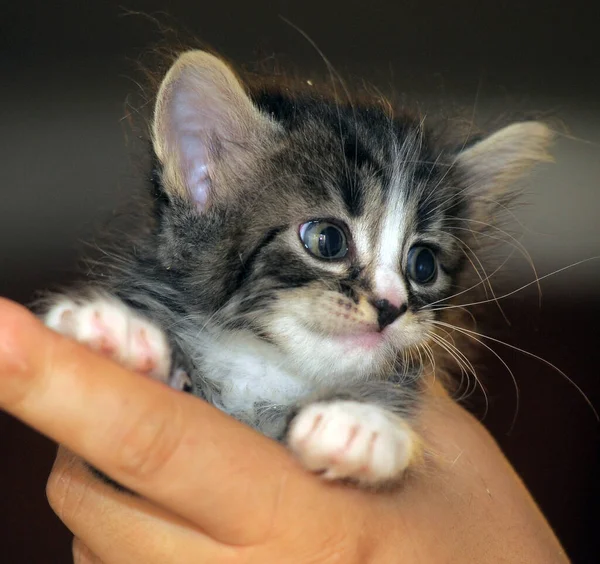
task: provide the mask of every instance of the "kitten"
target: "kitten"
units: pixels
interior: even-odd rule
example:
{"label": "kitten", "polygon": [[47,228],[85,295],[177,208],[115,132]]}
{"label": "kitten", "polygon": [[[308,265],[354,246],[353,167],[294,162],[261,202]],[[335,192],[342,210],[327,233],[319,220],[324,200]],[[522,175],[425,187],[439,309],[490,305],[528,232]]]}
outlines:
{"label": "kitten", "polygon": [[414,428],[423,387],[423,367],[411,352],[428,341],[442,312],[429,306],[444,303],[458,292],[465,261],[464,246],[477,243],[464,222],[487,220],[511,183],[537,161],[546,160],[551,131],[539,122],[515,123],[467,146],[448,149],[438,136],[407,115],[391,116],[377,105],[345,105],[320,96],[244,85],[223,61],[205,52],[195,51],[182,54],[166,75],[158,92],[152,126],[155,190],[154,209],[147,211],[151,230],[133,247],[124,247],[115,267],[83,291],[56,297],[44,317],[48,326],[117,359],[123,365],[193,393],[272,438],[285,442],[307,469],[321,472],[325,479],[348,479],[369,487],[397,481],[419,453],[419,440]]}

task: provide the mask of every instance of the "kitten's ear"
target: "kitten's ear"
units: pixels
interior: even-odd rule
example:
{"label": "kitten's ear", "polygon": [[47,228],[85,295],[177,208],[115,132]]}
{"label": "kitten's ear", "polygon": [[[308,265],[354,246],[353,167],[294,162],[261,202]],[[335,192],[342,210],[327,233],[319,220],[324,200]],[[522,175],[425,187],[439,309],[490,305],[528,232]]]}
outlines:
{"label": "kitten's ear", "polygon": [[551,162],[552,158],[548,150],[554,135],[551,129],[541,122],[529,121],[509,125],[463,150],[458,154],[456,163],[467,186],[469,194],[479,203],[479,208],[493,208],[493,202],[500,199],[508,191],[510,184],[525,175],[539,162]]}
{"label": "kitten's ear", "polygon": [[215,185],[225,169],[232,170],[241,175],[252,160],[252,150],[274,127],[268,118],[259,112],[247,95],[235,74],[223,61],[208,53],[201,51],[190,51],[181,55],[168,72],[159,89],[155,109],[153,127],[153,143],[155,152],[162,166],[162,183],[168,194],[183,197],[193,202],[200,211],[205,210],[215,196]]}

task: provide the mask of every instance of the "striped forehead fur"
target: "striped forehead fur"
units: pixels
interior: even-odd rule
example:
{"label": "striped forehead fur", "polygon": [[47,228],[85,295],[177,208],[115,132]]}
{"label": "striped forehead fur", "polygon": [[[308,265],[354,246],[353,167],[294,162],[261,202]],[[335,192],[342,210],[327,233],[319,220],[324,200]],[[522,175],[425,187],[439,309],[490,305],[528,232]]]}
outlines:
{"label": "striped forehead fur", "polygon": [[[228,241],[231,245],[226,254],[232,257],[231,261],[218,260],[228,272],[242,270],[237,276],[229,276],[225,298],[229,299],[236,290],[233,280],[246,284],[259,278],[259,273],[277,272],[269,286],[302,285],[329,274],[344,275],[362,268],[371,278],[361,278],[362,285],[373,285],[373,269],[379,261],[391,268],[399,264],[409,235],[420,232],[436,237],[447,207],[441,203],[452,198],[446,184],[441,179],[447,167],[440,149],[434,149],[435,139],[424,127],[422,121],[405,115],[393,118],[377,106],[359,107],[339,104],[314,97],[295,98],[279,93],[258,92],[251,96],[257,107],[281,126],[284,132],[269,152],[258,155],[255,175],[242,190],[236,189],[239,199],[228,199],[226,209],[227,223],[220,224],[228,236],[216,246],[221,249]],[[357,260],[346,268],[335,265],[323,265],[310,260],[298,245],[292,249],[277,232],[277,226],[286,226],[316,217],[343,219],[350,225],[357,251]],[[186,246],[172,230],[171,223],[171,240],[165,239],[170,257],[179,256],[171,248]],[[170,217],[180,223],[186,207],[172,206]],[[202,238],[197,226],[187,225],[185,239]],[[208,215],[214,222],[224,211],[216,208]],[[220,275],[218,270],[212,270],[211,282]],[[263,293],[259,303],[269,302]]]}

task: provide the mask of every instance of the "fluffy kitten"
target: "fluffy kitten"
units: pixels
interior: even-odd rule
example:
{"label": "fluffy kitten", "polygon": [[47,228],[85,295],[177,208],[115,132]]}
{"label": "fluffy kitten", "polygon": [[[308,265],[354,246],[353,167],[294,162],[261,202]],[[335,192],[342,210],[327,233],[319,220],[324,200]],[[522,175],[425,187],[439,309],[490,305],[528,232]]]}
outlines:
{"label": "fluffy kitten", "polygon": [[165,77],[157,96],[152,129],[156,168],[154,209],[147,211],[151,229],[137,245],[124,247],[115,267],[83,291],[55,298],[45,317],[47,325],[109,355],[126,366],[182,388],[188,386],[194,394],[275,439],[285,441],[308,469],[321,472],[326,479],[349,479],[368,486],[397,480],[419,452],[419,442],[413,427],[423,385],[422,367],[411,352],[428,340],[441,313],[429,305],[443,303],[457,293],[465,258],[463,247],[476,245],[465,221],[484,221],[493,211],[509,183],[537,161],[545,160],[551,131],[538,121],[513,124],[467,147],[447,148],[422,122],[405,115],[392,116],[376,105],[343,105],[325,97],[243,85],[227,65],[207,52],[193,51],[182,54]]}

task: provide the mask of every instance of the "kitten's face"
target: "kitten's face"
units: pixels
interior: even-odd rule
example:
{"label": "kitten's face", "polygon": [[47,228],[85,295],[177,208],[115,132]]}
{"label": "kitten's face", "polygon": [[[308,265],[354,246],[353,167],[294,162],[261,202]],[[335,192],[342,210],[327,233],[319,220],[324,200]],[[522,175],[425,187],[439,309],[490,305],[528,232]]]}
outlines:
{"label": "kitten's face", "polygon": [[296,103],[296,115],[301,114],[301,123],[293,127],[278,115],[284,127],[280,143],[257,158],[259,174],[245,190],[244,207],[229,220],[242,234],[257,231],[258,251],[243,238],[234,252],[244,261],[245,275],[242,285],[234,289],[220,315],[223,319],[246,320],[253,331],[283,350],[294,370],[314,379],[341,380],[357,379],[392,369],[399,353],[411,351],[427,340],[435,313],[425,307],[450,295],[463,255],[453,229],[467,209],[442,161],[437,163],[419,125],[401,126],[373,109],[367,115],[344,109],[338,114],[346,133],[340,138],[337,110],[321,107],[317,113]]}
{"label": "kitten's face", "polygon": [[251,102],[227,66],[207,54],[190,53],[182,57],[168,75],[159,93],[154,128],[155,149],[160,163],[162,184],[171,202],[163,216],[162,254],[164,262],[185,274],[187,287],[195,290],[203,307],[212,310],[211,323],[234,330],[250,331],[284,352],[288,367],[310,379],[330,382],[356,380],[376,373],[389,374],[406,355],[430,338],[435,312],[427,306],[449,298],[455,291],[473,223],[497,196],[492,189],[526,163],[540,159],[549,134],[542,124],[523,124],[507,128],[463,151],[444,152],[418,121],[391,118],[376,108],[354,108],[317,100],[256,93]]}

